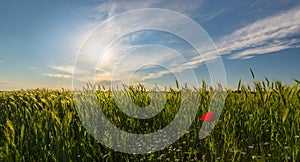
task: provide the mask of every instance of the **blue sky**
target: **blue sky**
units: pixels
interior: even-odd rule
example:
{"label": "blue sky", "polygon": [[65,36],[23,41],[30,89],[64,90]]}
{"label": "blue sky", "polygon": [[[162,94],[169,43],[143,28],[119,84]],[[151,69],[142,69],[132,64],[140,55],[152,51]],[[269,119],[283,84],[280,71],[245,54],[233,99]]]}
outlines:
{"label": "blue sky", "polygon": [[[265,76],[272,80],[280,80],[288,84],[292,84],[294,79],[300,80],[300,63],[300,2],[296,0],[254,1],[249,0],[241,1],[227,1],[217,2],[205,0],[182,1],[176,0],[165,1],[161,0],[143,1],[116,1],[68,0],[38,1],[31,0],[25,1],[3,0],[0,6],[0,90],[27,89],[42,87],[54,89],[63,87],[72,89],[72,75],[75,68],[80,71],[85,64],[76,67],[76,58],[80,52],[82,46],[97,27],[111,17],[131,10],[145,8],[159,8],[171,10],[189,17],[203,28],[215,43],[225,68],[227,83],[227,87],[235,88],[240,77],[247,84],[253,82],[249,69],[251,66],[256,74],[256,80],[262,80]],[[105,55],[101,56],[101,52],[96,54],[96,59],[102,58],[96,68],[93,80],[105,84],[109,84],[111,80],[119,83],[123,82],[128,83],[142,82],[146,84],[158,83],[164,85],[174,85],[174,78],[176,74],[171,73],[170,69],[182,77],[182,82],[190,82],[191,85],[195,84],[195,78],[191,78],[191,71],[195,72],[196,77],[199,81],[203,79],[210,83],[210,76],[204,62],[214,62],[214,58],[207,54],[207,60],[197,60],[197,54],[189,44],[174,34],[155,30],[144,30],[126,34],[121,38],[112,43]],[[167,25],[170,20],[163,17],[154,18],[149,15],[143,15],[146,22],[156,19]],[[184,68],[179,65],[194,63],[190,68]],[[121,24],[120,28],[126,28],[126,22]],[[195,31],[186,31],[187,34],[193,35]],[[158,63],[149,66],[147,63]],[[106,39],[106,35],[98,39]]]}

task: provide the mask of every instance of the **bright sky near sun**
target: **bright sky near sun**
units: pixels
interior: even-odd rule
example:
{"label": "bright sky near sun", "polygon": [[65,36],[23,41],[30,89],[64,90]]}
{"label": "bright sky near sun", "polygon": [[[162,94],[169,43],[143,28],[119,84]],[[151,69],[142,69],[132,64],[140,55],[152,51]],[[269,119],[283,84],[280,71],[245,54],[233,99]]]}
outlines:
{"label": "bright sky near sun", "polygon": [[[300,0],[294,0],[254,1],[250,0],[240,1],[230,0],[226,1],[192,0],[188,1],[174,0],[154,0],[148,1],[132,0],[128,1],[66,0],[41,1],[35,0],[19,1],[13,0],[1,0],[0,5],[0,90],[6,90],[40,88],[58,89],[62,87],[72,89],[72,76],[77,55],[82,45],[91,33],[96,30],[99,25],[111,17],[131,10],[145,8],[161,8],[175,11],[190,18],[202,27],[213,40],[224,63],[228,88],[236,88],[239,79],[242,78],[243,83],[249,84],[253,82],[249,69],[252,67],[257,80],[263,80],[265,76],[271,80],[279,80],[288,84],[292,84],[294,79],[300,80]],[[193,53],[193,48],[185,41],[168,32],[153,30],[143,30],[125,34],[121,38],[112,43],[103,57],[99,52],[93,59],[103,58],[95,69],[94,81],[104,85],[109,85],[113,75],[116,81],[120,82],[129,78],[129,83],[140,82],[147,84],[174,85],[174,75],[168,71],[167,66],[176,72],[187,76],[183,82],[189,82],[187,67],[180,65],[194,65],[189,67],[194,71],[199,82],[203,80],[210,82],[210,76],[204,61],[214,61],[214,58],[207,55],[208,60],[202,60]],[[142,19],[146,22],[155,19],[167,24],[168,20],[161,17],[154,17],[143,15]],[[128,25],[125,21],[119,27],[124,29]],[[135,72],[127,67],[136,66]],[[192,36],[194,31],[185,31]],[[152,65],[151,62],[159,63],[161,65]],[[113,66],[118,61],[118,68]],[[99,39],[107,39],[104,35]],[[115,34],[111,30],[109,34]]]}

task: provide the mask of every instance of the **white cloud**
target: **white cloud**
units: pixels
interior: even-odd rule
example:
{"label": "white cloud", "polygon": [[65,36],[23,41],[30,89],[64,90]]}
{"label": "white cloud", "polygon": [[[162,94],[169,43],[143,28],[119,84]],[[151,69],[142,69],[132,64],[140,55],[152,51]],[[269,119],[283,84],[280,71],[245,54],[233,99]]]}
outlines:
{"label": "white cloud", "polygon": [[95,78],[95,82],[99,82],[103,81],[112,80],[112,73],[108,71],[105,71],[105,72],[98,74],[96,74]]}
{"label": "white cloud", "polygon": [[88,9],[93,11],[91,17],[95,19],[102,20],[107,19],[105,18],[110,17],[118,14],[124,12],[136,9],[147,8],[163,8],[176,11],[182,13],[186,15],[190,15],[195,13],[193,12],[195,11],[202,5],[204,1],[194,0],[190,0],[188,3],[184,1],[178,0],[167,1],[167,0],[133,0],[127,1],[112,0],[102,3],[96,7],[94,6]]}
{"label": "white cloud", "polygon": [[[113,71],[114,66],[111,64],[115,64],[122,56],[116,50],[131,48],[130,42],[132,42],[140,38],[138,34],[131,37],[127,37],[122,41],[129,44],[127,46],[120,44],[118,45],[120,46],[112,49],[116,51],[108,51],[109,55],[102,56],[102,62],[100,62],[101,67],[92,67],[102,72],[98,74],[95,77],[97,81],[113,79],[122,80],[129,76],[133,78],[142,80],[158,78],[164,75],[175,72],[182,72],[198,66],[204,62],[212,60],[216,58],[215,56],[192,56],[190,60],[182,61],[180,57],[176,58],[169,57],[167,52],[163,51],[157,51],[157,59],[153,59],[153,55],[145,55],[138,57],[133,57],[131,59],[118,63],[118,71]],[[149,1],[141,1],[135,0],[133,1],[108,1],[95,7],[91,16],[94,20],[102,21],[110,17],[126,11],[143,8],[163,8],[173,10],[185,15],[192,17],[195,16],[197,10],[202,6],[205,1],[199,1],[193,0],[188,2],[176,0],[174,1],[163,1],[159,0]],[[173,32],[178,32],[189,37],[193,37],[197,39],[194,35],[193,30],[186,31],[186,21],[183,21],[176,16],[168,16],[167,19],[165,15],[157,16],[152,20],[154,14],[143,14],[132,17],[127,17],[127,18],[117,22],[110,21],[110,25],[114,26],[114,28],[104,28],[106,34],[95,37],[91,44],[96,42],[99,44],[107,44],[104,42],[111,42],[110,38],[114,35],[125,34],[131,30],[125,30],[131,26],[138,26],[137,24],[144,24],[139,26],[142,29],[147,26],[156,26],[159,30],[161,26],[169,26]],[[145,64],[144,61],[149,62],[154,62],[158,64],[168,65],[169,70],[162,70],[154,74],[149,74],[148,76],[140,77],[135,75],[134,72],[140,65]],[[90,63],[99,58],[99,49],[87,48],[86,52],[90,54],[82,56],[85,56],[78,59],[84,60],[82,66],[87,69],[87,66],[94,66]],[[87,78],[85,79],[91,78],[92,72],[88,72],[76,79]],[[212,18],[224,11],[221,11],[216,14],[208,15],[208,19]],[[205,48],[204,44],[199,45]],[[94,22],[91,23],[95,26]],[[100,37],[102,41],[99,41]]]}
{"label": "white cloud", "polygon": [[[128,58],[120,62],[120,58],[124,57],[123,53],[128,53],[128,50],[142,47],[131,45],[129,43],[139,39],[140,35],[134,35],[131,37],[122,38],[126,45],[118,43],[107,51],[106,55],[102,56],[102,62],[100,62],[101,67],[98,67],[92,63],[99,59],[99,51],[103,50],[102,44],[106,45],[109,42],[115,41],[110,38],[130,32],[130,26],[137,26],[140,24],[141,29],[146,26],[153,26],[157,25],[157,29],[167,24],[171,31],[177,31],[184,35],[194,36],[194,30],[186,30],[186,24],[178,18],[170,16],[167,19],[163,16],[156,16],[155,21],[149,21],[150,14],[144,14],[126,18],[117,22],[111,21],[108,26],[103,26],[102,34],[94,33],[90,42],[85,46],[93,48],[85,48],[84,54],[79,59],[83,62],[75,68],[91,69],[98,70],[98,72],[93,79],[97,82],[105,81],[114,79],[119,80],[127,80],[129,76],[136,79],[144,80],[158,78],[170,73],[179,72],[183,72],[190,69],[196,68],[206,62],[212,61],[218,58],[212,49],[205,49],[206,45],[202,44],[194,48],[204,49],[200,55],[196,55],[185,61],[179,61],[180,57],[176,59],[170,57],[169,53],[163,50],[156,51],[156,55],[145,55]],[[292,37],[300,35],[300,8],[296,8],[262,19],[239,29],[228,35],[219,39],[217,43],[219,53],[223,55],[230,54],[228,58],[235,59],[239,58],[248,59],[260,54],[265,54],[290,48],[299,47],[300,40]],[[126,11],[139,8],[154,7],[159,5],[157,4],[169,5],[168,9],[173,9],[180,12],[190,14],[197,9],[199,9],[201,3],[190,3],[176,1],[169,4],[158,1],[109,1],[97,6],[93,18],[103,21],[106,18],[120,13]],[[160,64],[169,65],[168,70],[161,70],[155,73],[149,73],[147,76],[139,77],[133,74],[136,69],[146,62],[154,62]],[[73,74],[74,67],[70,66],[50,66],[56,70],[68,74]],[[91,79],[94,74],[90,71],[78,75],[77,79],[87,81]],[[113,71],[115,67],[114,63],[118,65],[118,71]],[[52,76],[67,78],[62,74]],[[224,11],[206,18],[210,19]],[[199,37],[193,37],[200,42]],[[110,24],[113,28],[109,27]],[[90,66],[93,68],[88,68]]]}
{"label": "white cloud", "polygon": [[202,13],[196,14],[198,13],[195,13],[191,16],[199,17],[199,19],[203,22],[211,20],[221,15],[229,9],[227,8],[218,8],[217,10],[213,10]]}
{"label": "white cloud", "polygon": [[72,77],[74,69],[74,66],[69,65],[66,65],[62,66],[51,66],[49,67],[53,69],[57,72],[51,73],[46,73],[42,75],[55,78],[62,78],[67,79]]}
{"label": "white cloud", "polygon": [[221,54],[234,54],[230,56],[231,59],[242,58],[250,58],[249,55],[265,54],[291,48],[299,47],[300,40],[292,37],[300,35],[300,8],[298,7],[257,21],[240,29],[237,30],[231,34],[220,39],[217,43]]}
{"label": "white cloud", "polygon": [[57,78],[70,78],[73,76],[66,74],[55,74],[48,73],[44,74],[45,76]]}
{"label": "white cloud", "polygon": [[[289,38],[300,34],[300,21],[298,20],[300,17],[300,8],[295,8],[280,14],[265,18],[266,19],[259,20],[249,25],[237,30],[231,34],[222,38],[217,42],[217,46],[219,47],[218,51],[221,55],[228,54],[233,54],[228,58],[233,59],[241,58],[244,59],[249,59],[253,57],[258,54],[264,54],[278,51],[290,48],[296,48],[300,47],[300,39]],[[181,72],[187,69],[196,68],[202,63],[215,60],[217,58],[215,54],[212,54],[216,51],[210,51],[205,53],[200,56],[196,56],[187,62],[175,68],[171,69],[171,71],[167,70],[161,71],[158,73],[151,73],[142,79],[149,79],[158,78],[173,71],[174,72]]]}
{"label": "white cloud", "polygon": [[172,68],[165,70],[163,70],[157,73],[149,73],[147,76],[143,77],[143,80],[159,78],[163,76],[164,75],[172,73],[177,73],[184,72],[184,71],[196,68],[200,65],[206,62],[209,62],[214,60],[217,59],[217,56],[215,52],[208,52],[204,54],[196,56],[189,60],[187,60],[183,63],[181,64],[177,64],[172,67]]}
{"label": "white cloud", "polygon": [[91,16],[98,19],[102,19],[106,18],[102,15],[107,15],[107,17],[111,17],[112,16],[120,13],[121,12],[127,11],[139,8],[145,8],[149,7],[158,2],[159,2],[158,0],[148,1],[141,1],[137,0],[129,1],[118,1],[110,0],[112,1],[107,1],[95,7],[94,5],[93,8],[94,12]]}
{"label": "white cloud", "polygon": [[74,66],[68,65],[64,65],[66,66],[50,66],[51,68],[57,70],[57,71],[69,74],[73,74],[74,70]]}
{"label": "white cloud", "polygon": [[[119,62],[124,55],[121,53],[126,53],[133,48],[138,48],[142,46],[135,46],[129,43],[133,42],[141,36],[137,36],[127,37],[129,39],[121,39],[121,41],[126,42],[126,45],[118,43],[116,43],[115,47],[111,47],[106,52],[107,54],[101,56],[101,61],[99,64],[103,67],[95,67],[94,62],[99,59],[100,51],[107,47],[103,47],[100,45],[106,45],[116,40],[111,39],[131,32],[132,29],[149,29],[157,29],[163,31],[167,31],[175,34],[179,37],[183,36],[188,38],[190,42],[197,41],[200,37],[200,39],[197,43],[197,49],[200,49],[200,53],[210,52],[212,47],[206,40],[206,35],[203,35],[203,32],[200,32],[198,26],[190,24],[190,20],[184,17],[171,12],[158,12],[147,10],[149,11],[138,15],[130,13],[126,14],[126,18],[118,19],[118,21],[110,20],[110,22],[101,26],[101,30],[97,30],[89,37],[89,41],[83,46],[81,55],[78,58],[81,62],[78,68],[87,69],[94,69],[101,70],[100,74],[96,76],[96,81],[109,80],[112,74],[112,72],[117,80],[124,80],[124,77],[133,76],[131,77],[140,78],[132,74],[137,68],[148,63],[162,64],[167,66],[171,70],[164,70],[154,75],[147,76],[143,80],[152,78],[156,78],[171,72],[181,72],[198,66],[205,61],[215,59],[215,56],[203,55],[199,58],[198,54],[191,56],[191,60],[182,61],[181,57],[174,58],[169,56],[173,53],[161,49],[155,52],[150,54],[136,55],[135,57],[125,58],[128,60]],[[87,72],[82,75],[77,77],[77,79],[87,78],[91,78],[92,72]],[[114,67],[114,64],[118,64],[118,71],[113,71]],[[196,30],[200,33],[195,34]],[[151,17],[155,17],[155,19],[151,19]]]}
{"label": "white cloud", "polygon": [[[235,54],[229,57],[232,59],[242,58],[243,59],[248,59],[254,57],[253,55],[259,54],[264,54],[276,51],[278,51],[290,48],[289,46],[285,45],[268,45],[266,46],[258,47],[245,50],[242,51]],[[253,56],[250,56],[248,55],[252,55]]]}
{"label": "white cloud", "polygon": [[178,54],[176,54],[174,50],[160,45],[154,45],[142,46],[144,45],[138,46],[133,46],[133,49],[128,48],[132,45],[126,45],[116,44],[110,48],[114,50],[108,50],[106,54],[102,57],[102,61],[98,64],[101,65],[96,68],[98,72],[95,78],[96,81],[98,82],[102,80],[123,80],[130,79],[127,77],[131,76],[131,79],[136,80],[143,80],[133,72],[144,66],[149,65],[148,68],[154,65],[169,66],[169,62],[173,62],[172,67],[178,66]]}

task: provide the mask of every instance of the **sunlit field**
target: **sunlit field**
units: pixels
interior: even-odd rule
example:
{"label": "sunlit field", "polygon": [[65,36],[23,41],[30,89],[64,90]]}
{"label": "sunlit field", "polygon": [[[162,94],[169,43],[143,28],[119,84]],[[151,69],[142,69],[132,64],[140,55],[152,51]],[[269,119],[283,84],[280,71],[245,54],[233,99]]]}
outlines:
{"label": "sunlit field", "polygon": [[[180,102],[190,98],[180,95],[182,91],[195,91],[199,99],[199,106],[197,110],[197,115],[190,129],[176,142],[163,150],[147,154],[128,154],[117,152],[96,141],[87,131],[80,120],[73,101],[73,92],[66,90],[51,90],[43,89],[0,92],[0,161],[251,161],[300,161],[300,83],[296,80],[292,86],[276,81],[270,81],[266,79],[263,81],[255,82],[253,87],[237,83],[238,90],[234,91],[229,89],[226,90],[226,98],[223,112],[211,134],[204,139],[199,139],[198,134],[203,122],[198,119],[208,111],[210,102],[212,97],[211,93],[213,89],[204,83],[201,88],[197,89],[190,88],[168,89],[166,103],[163,111],[151,119],[140,119],[129,117],[117,108],[112,91],[101,89],[95,92],[102,110],[112,123],[121,129],[134,133],[150,133],[167,126],[174,118],[180,108]],[[151,100],[141,85],[137,87],[132,87],[123,92],[131,97],[134,103],[142,107],[147,106]]]}

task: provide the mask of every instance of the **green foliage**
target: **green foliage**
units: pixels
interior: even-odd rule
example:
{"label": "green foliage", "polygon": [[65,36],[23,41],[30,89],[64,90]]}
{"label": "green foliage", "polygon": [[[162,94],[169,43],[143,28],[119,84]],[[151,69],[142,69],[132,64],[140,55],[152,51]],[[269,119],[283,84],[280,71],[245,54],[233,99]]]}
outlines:
{"label": "green foliage", "polygon": [[143,85],[139,84],[138,86],[130,86],[128,91],[127,92],[129,95],[131,99],[137,106],[141,107],[145,107],[149,105],[151,100],[149,94],[146,89]]}
{"label": "green foliage", "polygon": [[[198,132],[203,122],[197,119],[208,110],[212,99],[212,89],[203,81],[202,88],[193,90],[198,92],[199,102],[197,117],[186,134],[181,137],[178,141],[161,151],[143,155],[134,155],[117,152],[102,145],[98,142],[87,132],[79,118],[73,102],[73,92],[64,90],[49,90],[43,89],[0,92],[0,161],[129,161],[230,161],[300,161],[300,95],[299,82],[295,81],[294,85],[290,86],[285,85],[278,81],[270,82],[267,78],[265,82],[256,82],[253,88],[247,87],[238,82],[238,91],[228,90],[224,109],[216,126],[208,137],[202,140],[198,139]],[[151,133],[168,125],[174,118],[180,108],[180,104],[196,96],[181,96],[182,92],[190,89],[184,88],[177,91],[171,89],[165,93],[166,97],[165,105],[155,105],[164,107],[163,111],[151,119],[143,119],[131,118],[119,109],[115,102],[114,94],[110,91],[96,91],[97,99],[101,109],[110,121],[119,128],[132,133]],[[152,101],[144,86],[140,85],[121,92],[124,97],[128,97],[141,108],[148,106]],[[123,105],[129,109],[133,106],[124,102]]]}

